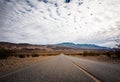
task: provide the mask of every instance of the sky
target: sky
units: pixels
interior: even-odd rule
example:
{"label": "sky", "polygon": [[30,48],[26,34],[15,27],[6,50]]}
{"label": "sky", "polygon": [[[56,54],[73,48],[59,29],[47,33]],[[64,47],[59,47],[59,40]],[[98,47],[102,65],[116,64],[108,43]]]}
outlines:
{"label": "sky", "polygon": [[42,44],[54,44],[64,42],[71,42],[79,44],[94,44],[102,46],[113,47],[115,46],[115,39],[120,36],[120,0],[0,0],[0,41],[20,43]]}

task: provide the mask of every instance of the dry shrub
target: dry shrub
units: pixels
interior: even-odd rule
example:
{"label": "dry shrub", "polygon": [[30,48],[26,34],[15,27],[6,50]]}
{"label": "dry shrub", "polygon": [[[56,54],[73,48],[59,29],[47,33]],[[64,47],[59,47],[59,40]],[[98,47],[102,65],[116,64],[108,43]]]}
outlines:
{"label": "dry shrub", "polygon": [[17,56],[20,58],[25,58],[25,54],[21,54]]}
{"label": "dry shrub", "polygon": [[12,56],[13,52],[12,50],[8,50],[3,48],[1,49],[0,50],[0,59],[6,59],[10,56]]}
{"label": "dry shrub", "polygon": [[32,54],[32,57],[39,57],[39,54]]}

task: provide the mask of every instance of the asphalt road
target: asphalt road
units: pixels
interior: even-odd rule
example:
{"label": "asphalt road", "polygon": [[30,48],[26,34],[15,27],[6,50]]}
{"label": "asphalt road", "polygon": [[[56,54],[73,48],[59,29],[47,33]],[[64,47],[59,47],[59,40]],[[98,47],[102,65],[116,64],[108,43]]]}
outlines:
{"label": "asphalt road", "polygon": [[12,72],[8,74],[0,76],[0,82],[100,82],[98,81],[105,82],[120,82],[120,77],[119,79],[120,73],[120,66],[118,65],[105,63],[103,62],[97,62],[84,59],[77,58],[63,55],[62,53],[61,55],[57,56],[53,57],[55,58],[50,59],[40,62],[37,63],[28,67],[23,68],[14,72]]}
{"label": "asphalt road", "polygon": [[67,56],[68,59],[71,59],[69,60],[75,63],[81,67],[92,75],[94,76],[102,82],[120,82],[120,64],[113,64],[102,62],[90,60],[86,59],[78,58]]}

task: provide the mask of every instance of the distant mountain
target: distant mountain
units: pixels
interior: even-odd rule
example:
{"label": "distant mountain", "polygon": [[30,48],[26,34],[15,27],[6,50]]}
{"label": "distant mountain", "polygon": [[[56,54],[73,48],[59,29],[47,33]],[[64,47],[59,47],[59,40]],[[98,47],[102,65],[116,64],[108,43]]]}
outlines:
{"label": "distant mountain", "polygon": [[77,47],[77,44],[72,43],[68,42],[66,42],[57,44],[56,45],[60,46],[73,47]]}
{"label": "distant mountain", "polygon": [[111,48],[99,46],[94,44],[76,44],[69,42],[65,42],[63,43],[55,44],[59,46],[70,47],[75,48],[88,49],[96,49],[105,50],[109,50]]}
{"label": "distant mountain", "polygon": [[110,48],[106,47],[104,47],[92,44],[76,44],[68,42],[61,43],[57,44],[54,44],[50,45],[52,44],[46,45],[38,45],[34,44],[22,43],[16,43],[4,42],[0,42],[0,50],[1,48],[12,49],[22,50],[25,49],[32,49],[47,50],[80,50],[85,49],[89,49],[93,50],[91,49],[102,50],[110,50]]}
{"label": "distant mountain", "polygon": [[76,49],[69,47],[60,46],[54,45],[48,44],[50,45],[40,45],[36,44],[22,43],[18,43],[4,42],[0,42],[0,49],[5,48],[3,49],[17,50],[76,50]]}
{"label": "distant mountain", "polygon": [[42,45],[38,45],[25,43],[16,43],[4,42],[0,42],[0,49],[3,48],[7,49],[11,49],[12,51],[12,49],[19,50],[24,50],[33,49],[46,50],[50,50],[52,49],[45,47],[47,46]]}

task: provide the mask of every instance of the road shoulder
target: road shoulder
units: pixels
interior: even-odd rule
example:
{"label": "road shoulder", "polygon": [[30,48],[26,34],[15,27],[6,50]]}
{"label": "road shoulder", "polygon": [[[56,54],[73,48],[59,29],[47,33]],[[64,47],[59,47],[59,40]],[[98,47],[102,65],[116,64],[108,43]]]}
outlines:
{"label": "road shoulder", "polygon": [[37,57],[33,57],[23,58],[11,57],[7,59],[1,60],[0,61],[0,76],[11,72],[14,71],[15,71],[22,68],[26,67],[32,64],[34,64],[38,62],[43,61],[47,59],[54,57],[52,56],[41,56]]}

